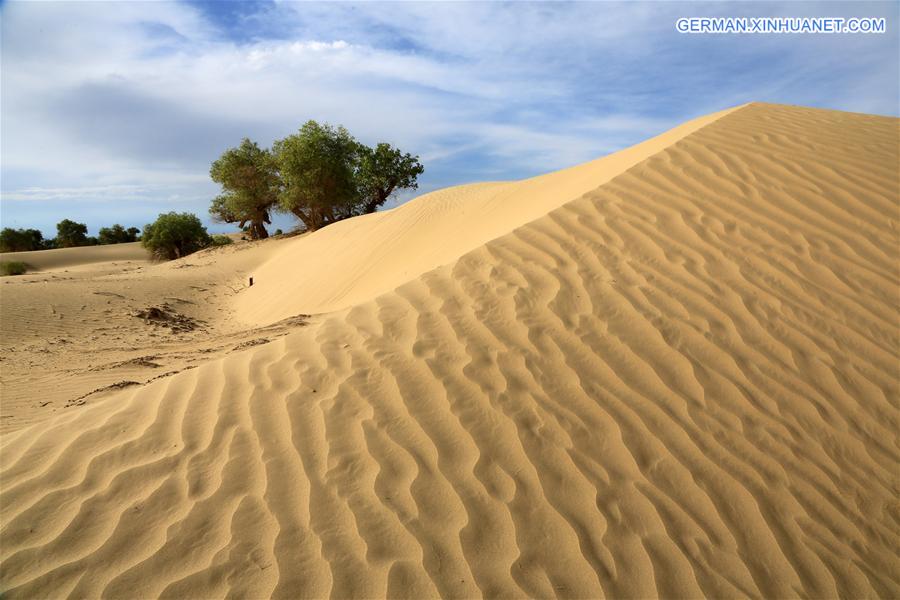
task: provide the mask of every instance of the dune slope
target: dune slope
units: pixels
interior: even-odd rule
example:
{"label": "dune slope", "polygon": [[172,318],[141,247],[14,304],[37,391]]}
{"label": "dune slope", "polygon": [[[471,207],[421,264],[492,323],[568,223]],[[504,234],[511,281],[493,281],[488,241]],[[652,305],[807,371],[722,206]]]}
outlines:
{"label": "dune slope", "polygon": [[0,584],[10,597],[499,597],[897,597],[900,593],[900,449],[898,293],[898,123],[896,119],[754,103],[721,117],[576,200],[381,295],[327,315],[290,335],[3,437],[0,449]]}
{"label": "dune slope", "polygon": [[25,252],[18,252],[0,253],[0,261],[22,261],[29,265],[29,270],[50,271],[83,267],[87,265],[94,265],[98,263],[125,262],[150,263],[149,255],[139,242],[118,244],[54,249]]}
{"label": "dune slope", "polygon": [[426,272],[455,260],[467,252],[509,232],[594,189],[666,147],[734,110],[729,109],[690,121],[656,137],[611,155],[577,166],[521,181],[472,184],[452,187],[423,195],[394,209],[336,223],[310,235],[293,241],[291,246],[255,270],[255,286],[236,301],[237,317],[250,325],[265,325],[299,313],[312,314],[342,309],[370,299]]}

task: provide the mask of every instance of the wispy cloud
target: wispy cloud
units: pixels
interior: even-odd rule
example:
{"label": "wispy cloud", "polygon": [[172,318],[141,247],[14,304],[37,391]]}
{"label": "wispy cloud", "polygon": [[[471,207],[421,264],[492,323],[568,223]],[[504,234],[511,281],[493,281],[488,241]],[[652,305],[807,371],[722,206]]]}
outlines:
{"label": "wispy cloud", "polygon": [[[266,144],[291,132],[308,118],[344,124],[365,142],[389,141],[422,156],[427,168],[421,191],[465,181],[522,177],[578,163],[635,143],[695,116],[752,100],[785,102],[895,115],[898,90],[898,37],[894,3],[810,3],[783,5],[764,3],[392,3],[194,2],[12,3],[2,5],[2,183],[0,187],[3,224],[28,222],[44,229],[86,204],[107,206],[92,228],[113,220],[139,224],[156,216],[156,202],[203,214],[215,189],[206,176],[211,160],[246,135]],[[888,15],[889,32],[879,36],[687,36],[675,33],[674,22],[681,15]],[[57,213],[66,198],[70,213]]]}
{"label": "wispy cloud", "polygon": [[[163,199],[175,202],[186,198],[177,188],[195,189],[196,184],[205,184],[205,179],[186,178],[180,185],[177,180],[155,185],[116,184],[110,185],[88,185],[72,187],[24,187],[4,194],[4,200],[12,202],[36,202],[62,200],[85,202],[125,202],[133,200],[148,200]],[[207,194],[202,193],[197,197],[202,197]]]}

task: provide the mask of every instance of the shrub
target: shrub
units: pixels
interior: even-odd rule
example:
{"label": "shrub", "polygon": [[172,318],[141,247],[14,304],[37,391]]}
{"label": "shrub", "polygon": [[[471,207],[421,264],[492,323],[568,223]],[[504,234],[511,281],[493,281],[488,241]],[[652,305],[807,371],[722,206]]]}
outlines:
{"label": "shrub", "polygon": [[0,276],[5,276],[20,275],[26,273],[28,267],[26,263],[19,261],[8,261],[6,262],[0,262]]}
{"label": "shrub", "polygon": [[223,246],[232,244],[233,240],[229,236],[225,235],[213,235],[211,237],[210,246],[215,247]]}
{"label": "shrub", "polygon": [[186,256],[209,245],[211,240],[209,235],[197,216],[189,213],[181,213],[171,212],[160,215],[154,223],[145,226],[142,234],[141,243],[156,259],[169,260]]}
{"label": "shrub", "polygon": [[283,235],[283,232],[281,228],[275,230],[274,235],[277,236]]}

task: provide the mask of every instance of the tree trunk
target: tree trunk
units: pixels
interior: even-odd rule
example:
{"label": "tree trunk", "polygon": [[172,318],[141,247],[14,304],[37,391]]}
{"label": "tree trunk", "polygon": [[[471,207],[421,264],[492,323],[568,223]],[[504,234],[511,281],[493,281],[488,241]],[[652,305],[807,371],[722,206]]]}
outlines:
{"label": "tree trunk", "polygon": [[251,224],[251,238],[256,240],[259,239],[266,239],[268,235],[267,231],[261,220],[260,221],[253,220]]}
{"label": "tree trunk", "polygon": [[317,228],[315,225],[315,219],[310,215],[305,214],[301,209],[295,209],[290,211],[301,220],[309,231],[313,231]]}
{"label": "tree trunk", "polygon": [[323,209],[323,213],[322,224],[323,225],[334,222],[337,220],[334,215],[333,209],[330,205],[326,205]]}
{"label": "tree trunk", "polygon": [[394,184],[390,184],[387,188],[377,191],[374,198],[369,201],[365,206],[365,213],[372,213],[376,211],[378,207],[384,204],[396,186]]}

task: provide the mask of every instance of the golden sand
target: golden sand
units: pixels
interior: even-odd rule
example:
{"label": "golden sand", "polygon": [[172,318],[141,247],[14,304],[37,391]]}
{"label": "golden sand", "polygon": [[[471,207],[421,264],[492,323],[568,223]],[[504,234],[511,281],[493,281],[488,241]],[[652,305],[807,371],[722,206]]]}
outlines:
{"label": "golden sand", "polygon": [[[10,414],[0,445],[0,586],[9,597],[376,598],[410,597],[813,598],[900,597],[900,232],[900,121],[894,118],[752,103],[696,121],[618,155],[524,182],[465,185],[429,194],[391,211],[342,222],[305,237],[229,247],[166,264],[69,273],[71,279],[41,281],[41,272],[1,284],[4,416]],[[204,329],[154,339],[128,310],[169,297],[181,314],[204,321]],[[136,352],[155,355],[163,367],[128,366],[133,385],[86,396],[84,405],[63,408],[64,396],[123,376],[111,364]],[[72,343],[47,347],[57,364],[26,370],[27,360],[41,362],[39,341],[62,330]],[[129,348],[111,352],[108,335],[86,342],[98,326],[120,326]],[[48,303],[64,317],[48,320]],[[150,380],[168,367],[182,372]],[[57,405],[37,406],[54,392]]]}

